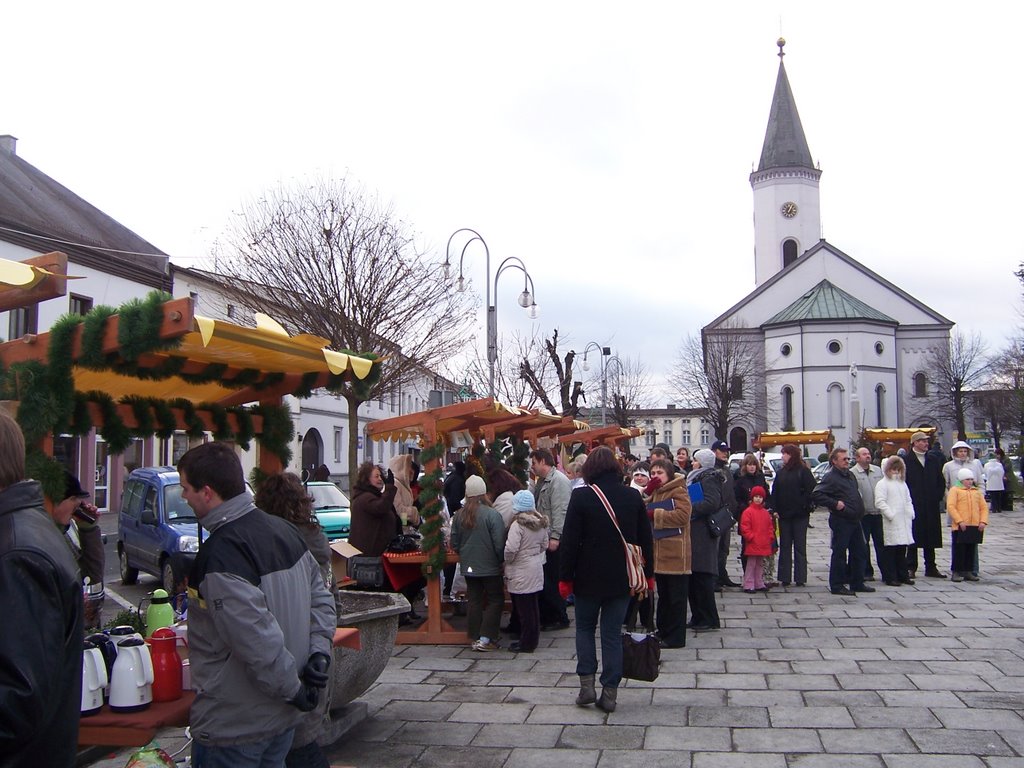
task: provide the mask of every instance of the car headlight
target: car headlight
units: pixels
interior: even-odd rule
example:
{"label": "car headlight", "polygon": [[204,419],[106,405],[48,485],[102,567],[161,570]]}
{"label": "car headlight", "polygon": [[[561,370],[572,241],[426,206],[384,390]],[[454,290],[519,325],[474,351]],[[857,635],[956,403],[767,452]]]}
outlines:
{"label": "car headlight", "polygon": [[181,536],[178,541],[178,548],[180,552],[187,553],[197,553],[199,548],[199,539],[195,536]]}

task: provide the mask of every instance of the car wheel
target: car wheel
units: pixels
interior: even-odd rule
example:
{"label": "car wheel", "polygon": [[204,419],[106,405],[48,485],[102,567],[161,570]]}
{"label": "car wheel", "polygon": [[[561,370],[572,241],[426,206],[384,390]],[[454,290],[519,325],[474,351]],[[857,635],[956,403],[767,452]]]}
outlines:
{"label": "car wheel", "polygon": [[161,580],[163,589],[167,592],[169,596],[174,596],[177,592],[177,583],[171,562],[169,557],[163,560],[161,567]]}
{"label": "car wheel", "polygon": [[136,584],[138,579],[139,571],[129,566],[126,553],[123,547],[118,547],[118,552],[121,580],[124,585],[129,586]]}

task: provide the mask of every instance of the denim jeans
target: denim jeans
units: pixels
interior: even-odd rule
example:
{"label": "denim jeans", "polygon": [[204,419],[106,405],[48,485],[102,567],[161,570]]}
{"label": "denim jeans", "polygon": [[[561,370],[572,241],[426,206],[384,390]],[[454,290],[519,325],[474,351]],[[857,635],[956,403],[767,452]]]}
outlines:
{"label": "denim jeans", "polygon": [[616,688],[622,677],[622,627],[630,599],[628,594],[613,597],[599,598],[582,597],[577,593],[575,603],[577,666],[577,675],[589,675],[597,673],[597,659],[595,633],[600,622],[602,665],[600,679],[601,687]]}
{"label": "denim jeans", "polygon": [[290,729],[282,733],[261,741],[229,746],[218,746],[204,745],[197,741],[192,744],[192,768],[284,768],[286,756],[292,744],[294,730]]}
{"label": "denim jeans", "polygon": [[829,525],[832,533],[831,542],[832,551],[829,575],[829,587],[833,592],[844,587],[848,579],[852,590],[858,590],[864,587],[865,562],[867,558],[867,546],[860,521],[851,521],[832,514],[829,518]]}

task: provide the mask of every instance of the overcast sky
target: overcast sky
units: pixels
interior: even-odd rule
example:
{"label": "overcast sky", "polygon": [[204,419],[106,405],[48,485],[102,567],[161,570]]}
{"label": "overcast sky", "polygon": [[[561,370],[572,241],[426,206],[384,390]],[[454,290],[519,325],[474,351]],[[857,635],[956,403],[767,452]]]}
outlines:
{"label": "overcast sky", "polygon": [[[824,236],[834,245],[998,348],[1018,322],[1020,287],[1012,273],[1024,256],[1020,231],[1024,170],[1022,102],[1024,3],[868,2],[853,4],[759,1],[703,4],[567,2],[343,2],[21,3],[3,10],[1,132],[19,137],[18,154],[156,245],[181,265],[209,267],[209,247],[241,204],[282,181],[345,174],[389,200],[440,260],[450,233],[463,226],[479,230],[490,247],[494,267],[507,255],[523,258],[536,284],[542,332],[556,327],[579,350],[591,340],[610,345],[619,356],[640,357],[657,378],[668,371],[683,335],[693,333],[754,288],[751,167],[760,153],[778,65],[776,38],[786,37],[786,64],[812,154],[820,164]],[[499,328],[530,328],[514,299],[521,286],[512,272],[499,283]],[[467,271],[483,293],[484,258],[467,254]]]}

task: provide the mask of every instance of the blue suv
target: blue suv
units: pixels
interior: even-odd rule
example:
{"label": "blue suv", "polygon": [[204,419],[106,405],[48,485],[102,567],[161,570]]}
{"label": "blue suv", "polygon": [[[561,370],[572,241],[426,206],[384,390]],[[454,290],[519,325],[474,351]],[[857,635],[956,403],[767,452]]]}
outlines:
{"label": "blue suv", "polygon": [[176,594],[197,555],[201,534],[204,540],[208,533],[201,528],[190,506],[184,501],[178,471],[173,467],[138,468],[130,473],[125,486],[118,522],[117,550],[122,582],[128,586],[136,583],[140,571],[158,577],[170,595]]}

